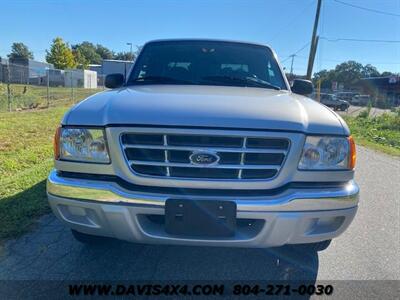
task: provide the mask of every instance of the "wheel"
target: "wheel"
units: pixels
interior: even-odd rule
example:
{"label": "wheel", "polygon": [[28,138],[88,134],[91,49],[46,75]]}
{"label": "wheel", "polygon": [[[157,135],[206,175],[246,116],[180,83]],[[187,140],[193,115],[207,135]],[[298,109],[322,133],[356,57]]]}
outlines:
{"label": "wheel", "polygon": [[328,248],[331,243],[332,240],[324,240],[324,241],[313,243],[302,244],[296,245],[307,251],[318,252],[318,251],[322,251]]}
{"label": "wheel", "polygon": [[76,231],[71,229],[72,234],[75,239],[81,243],[89,245],[96,245],[104,243],[104,242],[108,239],[104,237],[91,235]]}
{"label": "wheel", "polygon": [[343,111],[346,111],[347,110],[347,106],[343,104],[342,104],[340,108],[342,112]]}

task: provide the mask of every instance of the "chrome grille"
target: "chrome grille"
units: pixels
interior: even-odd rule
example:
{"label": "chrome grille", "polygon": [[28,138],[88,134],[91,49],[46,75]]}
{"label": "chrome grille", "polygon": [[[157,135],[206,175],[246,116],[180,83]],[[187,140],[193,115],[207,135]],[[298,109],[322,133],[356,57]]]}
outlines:
{"label": "chrome grille", "polygon": [[[229,136],[194,134],[135,133],[123,133],[120,138],[125,157],[129,164],[130,170],[139,175],[176,178],[201,179],[270,179],[276,176],[283,164],[289,149],[290,143],[289,138],[238,136]],[[213,153],[219,157],[218,163],[206,165],[193,164],[190,160],[190,156],[197,151],[205,151]]]}

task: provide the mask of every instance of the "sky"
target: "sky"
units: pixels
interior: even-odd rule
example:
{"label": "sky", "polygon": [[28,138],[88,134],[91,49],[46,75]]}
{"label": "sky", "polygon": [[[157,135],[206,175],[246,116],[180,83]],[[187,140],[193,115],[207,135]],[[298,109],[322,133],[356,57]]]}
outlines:
{"label": "sky", "polygon": [[[293,68],[295,74],[306,74],[309,47],[317,4],[317,0],[173,0],[122,1],[90,0],[83,1],[73,0],[29,0],[0,0],[0,57],[6,57],[13,42],[24,42],[33,52],[36,60],[43,61],[53,38],[59,36],[71,44],[87,41],[101,44],[115,51],[129,51],[128,41],[134,45],[143,45],[146,41],[163,38],[218,38],[256,42],[270,45],[276,52],[284,67],[289,71],[291,62],[290,55],[296,53]],[[355,60],[364,64],[370,63],[382,71],[400,72],[400,0],[322,0],[322,7],[318,32],[320,41],[314,66],[314,71],[333,68],[339,63],[348,60]],[[383,12],[387,14],[364,10],[343,4],[343,2]],[[336,39],[386,40],[386,42],[356,41],[345,41]]]}

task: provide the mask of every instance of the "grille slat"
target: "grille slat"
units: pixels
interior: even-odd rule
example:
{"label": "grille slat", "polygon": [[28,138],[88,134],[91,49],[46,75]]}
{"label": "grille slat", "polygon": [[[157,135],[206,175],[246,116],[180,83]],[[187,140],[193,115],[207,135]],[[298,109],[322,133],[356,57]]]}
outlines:
{"label": "grille slat", "polygon": [[209,166],[211,165],[197,165],[189,163],[176,163],[160,161],[149,161],[133,160],[129,160],[130,165],[137,165],[158,166],[171,167],[194,168],[200,168],[205,169],[203,168],[214,169],[279,169],[280,166],[276,165],[242,165],[232,164],[234,165],[226,164],[220,164]]}
{"label": "grille slat", "polygon": [[[131,170],[139,175],[163,177],[197,179],[224,179],[251,180],[270,179],[276,176],[283,164],[289,150],[290,142],[288,138],[264,137],[230,136],[222,135],[189,134],[141,133],[132,133],[121,134],[121,145]],[[193,164],[190,160],[190,155],[202,151],[213,153],[219,157],[219,161],[211,164]]]}
{"label": "grille slat", "polygon": [[238,170],[236,169],[225,169],[203,168],[177,168],[173,167],[172,169],[171,167],[172,176],[176,177],[185,178],[201,178],[224,179],[236,179],[238,175],[237,176]]}
{"label": "grille slat", "polygon": [[180,146],[162,145],[129,144],[125,144],[122,146],[126,149],[131,148],[156,149],[167,150],[178,150],[197,151],[202,149],[217,152],[241,153],[243,152],[248,153],[279,153],[286,154],[288,150],[280,149],[273,149],[251,148],[235,148],[225,147],[227,148],[221,147],[207,147],[201,148],[203,147]]}
{"label": "grille slat", "polygon": [[168,138],[168,144],[174,146],[180,146],[205,147],[214,147],[212,146],[221,147],[241,147],[242,143],[242,138],[238,137],[217,136],[197,135],[170,135]]}

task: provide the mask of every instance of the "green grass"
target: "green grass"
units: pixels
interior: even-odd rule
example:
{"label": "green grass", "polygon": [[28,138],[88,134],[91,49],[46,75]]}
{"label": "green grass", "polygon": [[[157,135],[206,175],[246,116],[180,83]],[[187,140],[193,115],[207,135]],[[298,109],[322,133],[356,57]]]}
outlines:
{"label": "green grass", "polygon": [[45,191],[45,179],[52,166],[52,140],[55,130],[68,107],[58,107],[39,111],[0,113],[0,227],[0,240],[19,235],[28,229],[37,217],[49,211]]}
{"label": "green grass", "polygon": [[352,134],[355,138],[357,144],[363,145],[376,150],[384,152],[391,155],[400,156],[400,110],[394,114],[385,114],[375,117],[370,117],[366,114],[356,117],[344,117],[351,130]]}
{"label": "green grass", "polygon": [[[7,97],[7,88],[6,84],[0,84],[0,241],[8,238],[15,237],[27,231],[39,216],[49,212],[45,189],[45,180],[53,164],[52,157],[53,153],[52,142],[55,130],[65,113],[71,105],[101,90],[98,89],[74,89],[73,99],[70,88],[50,88],[49,92],[50,98],[49,108],[44,109],[47,105],[47,91],[46,87],[11,85],[13,112],[8,112]],[[33,106],[37,109],[26,110]]]}

